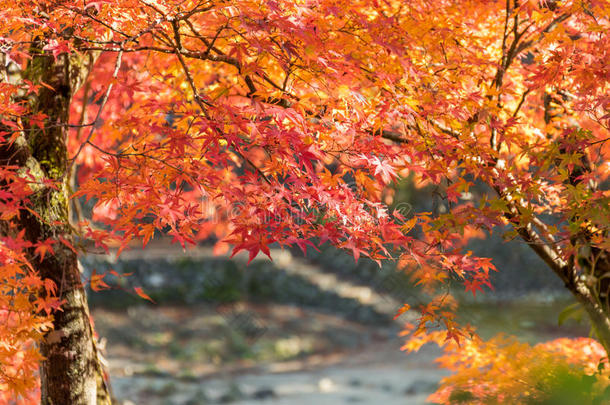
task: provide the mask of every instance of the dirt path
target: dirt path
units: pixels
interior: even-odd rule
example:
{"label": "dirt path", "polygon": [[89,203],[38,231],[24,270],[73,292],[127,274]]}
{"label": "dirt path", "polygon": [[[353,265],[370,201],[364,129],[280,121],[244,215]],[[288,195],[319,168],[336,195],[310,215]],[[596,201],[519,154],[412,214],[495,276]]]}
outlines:
{"label": "dirt path", "polygon": [[367,347],[358,353],[352,353],[339,360],[327,359],[327,364],[309,365],[305,362],[274,363],[250,372],[228,372],[223,375],[208,378],[176,379],[166,376],[127,376],[115,377],[112,382],[116,394],[121,398],[130,398],[122,404],[181,405],[231,403],[243,405],[249,404],[302,405],[319,404],[323,405],[358,404],[383,405],[426,404],[426,398],[443,374],[433,363],[434,353],[431,349],[409,357],[398,352],[397,340]]}

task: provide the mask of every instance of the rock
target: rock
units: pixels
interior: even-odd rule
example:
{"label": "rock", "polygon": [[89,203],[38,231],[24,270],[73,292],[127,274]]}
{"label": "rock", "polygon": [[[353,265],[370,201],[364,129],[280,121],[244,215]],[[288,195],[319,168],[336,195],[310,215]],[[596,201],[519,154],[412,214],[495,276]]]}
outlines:
{"label": "rock", "polygon": [[319,390],[324,393],[333,391],[336,387],[335,388],[335,383],[329,378],[326,377],[319,380],[318,385]]}
{"label": "rock", "polygon": [[435,392],[438,386],[438,383],[433,381],[425,380],[415,380],[410,386],[405,389],[405,395],[410,395],[425,394]]}
{"label": "rock", "polygon": [[263,400],[268,399],[277,398],[277,395],[274,390],[270,388],[265,387],[260,389],[259,389],[252,394],[252,398],[258,400]]}
{"label": "rock", "polygon": [[381,387],[382,390],[387,392],[391,392],[393,389],[393,387],[389,384],[382,384]]}

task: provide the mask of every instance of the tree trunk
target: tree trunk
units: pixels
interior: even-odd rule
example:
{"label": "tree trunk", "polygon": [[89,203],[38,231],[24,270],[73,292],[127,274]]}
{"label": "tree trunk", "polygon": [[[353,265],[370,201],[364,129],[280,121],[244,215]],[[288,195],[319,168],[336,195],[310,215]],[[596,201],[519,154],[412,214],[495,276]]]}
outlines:
{"label": "tree trunk", "polygon": [[40,348],[45,359],[40,366],[41,386],[41,404],[46,405],[69,404],[110,404],[109,397],[99,362],[91,328],[87,303],[81,283],[75,254],[67,248],[62,247],[56,250],[56,255],[45,260],[40,267],[41,275],[46,278],[51,278],[59,286],[61,297],[64,301],[62,309],[54,314],[54,330],[47,335]]}
{"label": "tree trunk", "polygon": [[[68,180],[70,176],[67,144],[69,108],[72,95],[81,84],[93,61],[93,57],[63,54],[55,58],[43,50],[44,40],[35,40],[30,52],[31,58],[25,71],[19,73],[18,80],[28,79],[35,84],[45,83],[53,89],[42,86],[38,93],[26,96],[32,114],[43,113],[46,117],[42,128],[30,124],[24,118],[25,132],[10,146],[0,144],[0,164],[17,165],[34,176],[38,184],[30,200],[32,209],[37,215],[25,211],[21,214],[19,227],[25,230],[26,239],[34,243],[48,239],[56,240],[53,246],[54,254],[47,254],[43,260],[34,258],[32,262],[42,277],[53,280],[57,286],[59,298],[63,301],[61,309],[53,314],[53,330],[48,333],[40,344],[40,350],[45,359],[40,366],[41,390],[41,404],[46,405],[106,405],[112,402],[97,352],[85,293],[81,281],[76,252],[65,241],[72,241],[72,231],[69,221],[69,197]],[[56,181],[56,188],[43,184],[45,180]]]}
{"label": "tree trunk", "polygon": [[585,309],[590,317],[595,334],[598,339],[605,349],[609,357],[610,355],[610,285],[609,281],[610,273],[610,253],[597,248],[592,248],[590,254],[586,257],[580,257],[581,265],[583,269],[583,274],[579,275],[573,275],[573,283],[568,287]]}

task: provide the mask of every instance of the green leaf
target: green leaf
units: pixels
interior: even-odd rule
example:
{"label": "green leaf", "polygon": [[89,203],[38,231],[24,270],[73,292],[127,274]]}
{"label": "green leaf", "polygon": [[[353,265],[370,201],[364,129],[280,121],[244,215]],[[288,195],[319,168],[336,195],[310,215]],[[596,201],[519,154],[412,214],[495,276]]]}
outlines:
{"label": "green leaf", "polygon": [[584,316],[584,311],[580,303],[576,302],[568,306],[562,310],[558,317],[558,325],[561,326],[568,319],[572,318],[578,321],[582,320],[583,314]]}

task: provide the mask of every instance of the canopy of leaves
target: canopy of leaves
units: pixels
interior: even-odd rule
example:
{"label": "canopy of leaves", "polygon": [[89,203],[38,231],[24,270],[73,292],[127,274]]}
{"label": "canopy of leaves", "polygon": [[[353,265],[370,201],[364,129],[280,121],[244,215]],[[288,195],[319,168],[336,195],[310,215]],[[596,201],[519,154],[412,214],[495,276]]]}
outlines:
{"label": "canopy of leaves", "polygon": [[[75,226],[80,235],[105,248],[111,240],[123,247],[136,238],[146,244],[159,230],[183,244],[211,237],[255,257],[260,252],[269,254],[269,244],[308,246],[328,242],[374,260],[400,259],[423,286],[434,288],[456,278],[473,294],[488,286],[492,262],[463,250],[467,239],[509,222],[561,278],[584,271],[575,256],[610,249],[607,234],[610,213],[608,175],[610,101],[609,2],[605,0],[571,1],[391,0],[234,0],[124,0],[80,2],[1,0],[0,46],[5,68],[0,79],[0,142],[12,143],[35,126],[68,125],[28,113],[27,99],[46,83],[32,83],[18,74],[29,64],[31,44],[44,38],[44,50],[59,59],[87,54],[96,61],[83,86],[73,97],[68,146],[79,189],[75,194],[94,200],[93,215]],[[44,285],[22,253],[32,247],[41,256],[52,253],[52,241],[38,241],[36,247],[12,236],[1,243],[3,285],[0,311],[15,321],[2,323],[0,334],[0,364],[24,364],[0,374],[0,384],[19,393],[28,392],[36,359],[34,350],[15,357],[25,341],[36,340],[49,320],[33,309],[27,293]],[[436,183],[444,195],[443,211],[404,216],[387,208],[392,194],[386,188],[395,178],[413,174],[420,184]],[[1,219],[8,221],[27,207],[27,195],[36,187],[24,169],[2,168]],[[423,309],[418,331],[437,321],[447,326],[449,339],[462,336],[442,296]],[[475,202],[470,191],[475,183],[486,183],[490,192]],[[52,301],[35,301],[36,309],[54,308]]]}

